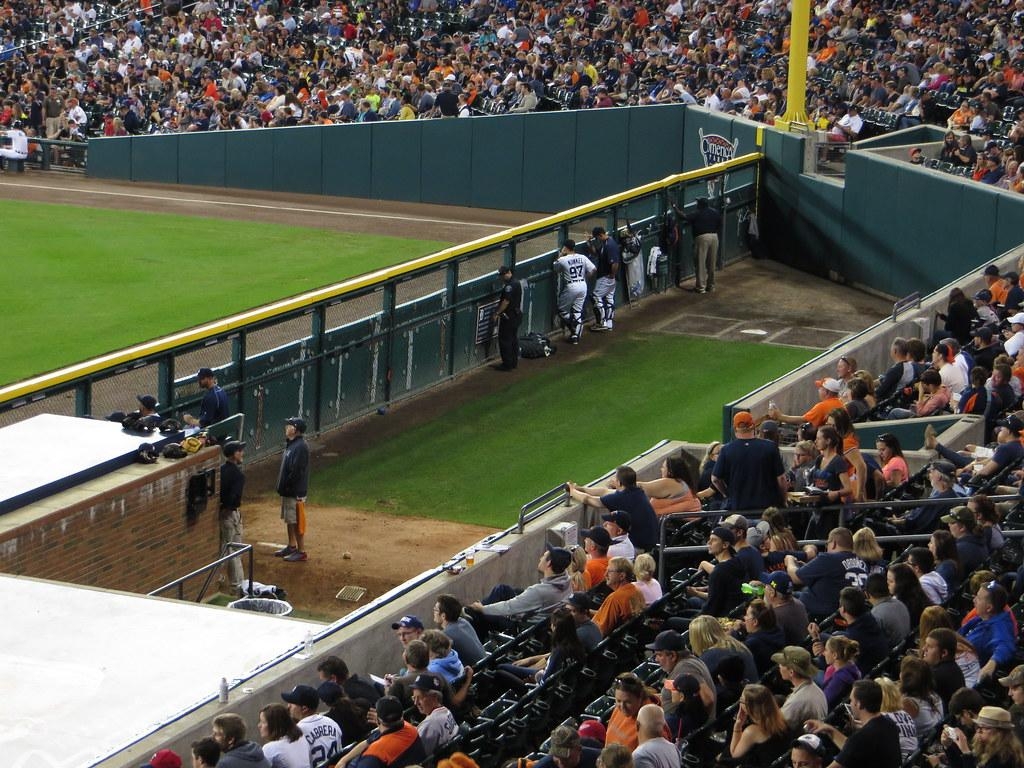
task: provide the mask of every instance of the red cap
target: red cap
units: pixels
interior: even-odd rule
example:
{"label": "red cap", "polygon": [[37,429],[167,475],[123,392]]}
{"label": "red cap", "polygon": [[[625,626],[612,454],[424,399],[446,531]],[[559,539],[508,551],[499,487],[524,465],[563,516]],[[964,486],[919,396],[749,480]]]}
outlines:
{"label": "red cap", "polygon": [[149,762],[151,768],[182,768],[182,760],[174,751],[167,749],[161,749],[155,753]]}
{"label": "red cap", "polygon": [[756,426],[754,420],[750,412],[746,411],[740,411],[735,414],[733,418],[733,427],[736,429],[752,429]]}

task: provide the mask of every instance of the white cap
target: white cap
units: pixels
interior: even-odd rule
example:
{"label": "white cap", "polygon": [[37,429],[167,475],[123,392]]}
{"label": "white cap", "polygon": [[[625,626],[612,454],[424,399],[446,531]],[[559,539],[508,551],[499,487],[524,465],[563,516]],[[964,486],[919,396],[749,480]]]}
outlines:
{"label": "white cap", "polygon": [[[841,382],[834,378],[829,377],[822,380],[818,383],[819,386],[833,393],[837,394],[842,390],[842,386]],[[1024,313],[1022,313],[1022,317],[1024,317]]]}
{"label": "white cap", "polygon": [[1011,317],[1008,321],[1012,324],[1024,324],[1024,312],[1020,312]]}

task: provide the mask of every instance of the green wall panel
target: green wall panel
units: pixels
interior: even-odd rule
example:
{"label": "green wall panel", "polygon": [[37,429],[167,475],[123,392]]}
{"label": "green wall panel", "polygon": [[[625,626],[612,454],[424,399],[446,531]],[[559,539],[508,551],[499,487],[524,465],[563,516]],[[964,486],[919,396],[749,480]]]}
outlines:
{"label": "green wall panel", "polygon": [[324,132],[316,127],[291,127],[270,130],[273,141],[273,191],[311,194],[322,194],[322,144]]}
{"label": "green wall panel", "polygon": [[91,177],[130,181],[132,177],[132,156],[131,143],[134,137],[118,137],[116,138],[106,138],[90,139],[88,143],[88,156],[87,175]]}
{"label": "green wall panel", "polygon": [[576,127],[576,156],[581,159],[576,164],[574,175],[574,198],[577,205],[611,195],[624,189],[628,170],[628,158],[623,148],[628,146],[628,120],[624,110],[612,109],[585,110],[578,113]]}
{"label": "green wall panel", "polygon": [[846,193],[844,197],[844,222],[843,245],[846,253],[857,255],[856,272],[848,276],[857,281],[870,280],[884,291],[901,295],[907,284],[894,285],[893,261],[901,244],[898,235],[902,228],[898,205],[899,168],[897,164],[863,153],[851,152],[846,155]]}
{"label": "green wall panel", "polygon": [[[908,164],[901,168],[899,191],[900,209],[903,222],[902,232],[892,234],[911,240],[913,253],[928,254],[926,259],[901,259],[901,271],[906,270],[922,281],[920,289],[923,293],[924,286],[938,287],[947,281],[935,278],[939,275],[951,275],[955,266],[951,261],[957,251],[949,246],[958,241],[960,225],[956,216],[934,216],[937,204],[952,206],[949,210],[956,210],[959,206],[960,190],[957,185],[937,184],[936,174],[916,168]],[[969,269],[969,265],[954,271],[959,275]]]}
{"label": "green wall panel", "polygon": [[223,187],[226,179],[225,156],[226,131],[181,134],[178,152],[178,183]]}
{"label": "green wall panel", "polygon": [[626,188],[637,186],[663,178],[682,169],[682,149],[680,138],[683,134],[684,108],[677,105],[665,105],[624,111],[629,121],[628,156],[629,160],[625,182],[621,187]]}
{"label": "green wall panel", "polygon": [[[577,159],[576,146],[576,111],[537,113],[525,121],[524,145],[524,174],[523,178],[524,200],[528,200],[531,211],[557,212],[574,206],[573,182]],[[590,162],[590,157],[582,157],[583,162]]]}
{"label": "green wall panel", "polygon": [[[967,265],[976,264],[994,257],[1000,252],[995,249],[996,220],[999,197],[1003,195],[987,185],[972,181],[961,181],[959,185],[963,190],[959,209],[952,209],[959,217],[961,226],[960,247],[955,251],[967,259]],[[1024,240],[1024,228],[1022,228],[1019,240]]]}
{"label": "green wall panel", "polygon": [[1001,194],[998,198],[997,225],[995,233],[995,249],[997,253],[1011,249],[1024,240],[1024,197],[1019,195]]}
{"label": "green wall panel", "polygon": [[[372,167],[371,188],[371,197],[378,199],[417,202],[421,200],[420,180],[421,174],[421,127],[414,121],[378,122],[371,126],[372,135],[371,158]],[[430,148],[422,148],[429,153]],[[455,119],[444,122],[455,122]]]}
{"label": "green wall panel", "polygon": [[178,182],[178,153],[180,137],[176,135],[157,135],[144,137],[133,137],[130,144],[132,156],[131,158],[132,180],[136,181],[174,184]]}
{"label": "green wall panel", "polygon": [[371,193],[372,164],[371,160],[372,126],[350,124],[325,128],[322,147],[323,159],[323,173],[322,186],[324,194],[347,197],[369,198]]}
{"label": "green wall panel", "polygon": [[471,118],[473,126],[471,184],[471,206],[509,210],[523,210],[524,115],[511,115],[500,117]]}
{"label": "green wall panel", "polygon": [[226,160],[226,186],[235,188],[273,190],[273,137],[268,129],[226,132],[225,156]]}
{"label": "green wall panel", "polygon": [[421,146],[428,150],[421,153],[420,170],[420,195],[424,202],[453,205],[469,206],[471,197],[470,185],[472,162],[472,120],[460,119],[418,121],[421,126]]}

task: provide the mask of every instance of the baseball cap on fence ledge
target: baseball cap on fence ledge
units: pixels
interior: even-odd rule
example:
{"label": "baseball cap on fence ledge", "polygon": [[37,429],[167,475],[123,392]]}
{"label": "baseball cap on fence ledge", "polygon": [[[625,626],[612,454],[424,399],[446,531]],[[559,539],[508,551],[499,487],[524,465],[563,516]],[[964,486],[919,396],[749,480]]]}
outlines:
{"label": "baseball cap on fence ledge", "polygon": [[393,696],[383,696],[377,700],[375,707],[377,718],[379,723],[385,726],[391,726],[403,721],[404,709],[399,699]]}
{"label": "baseball cap on fence ledge", "polygon": [[319,705],[320,698],[316,689],[307,685],[297,685],[290,691],[281,694],[281,699],[287,703],[294,704],[316,710]]}
{"label": "baseball cap on fence ledge", "polygon": [[566,725],[560,725],[553,731],[550,739],[549,754],[552,758],[565,759],[570,758],[574,749],[580,745],[581,740],[579,732],[575,729]]}
{"label": "baseball cap on fence ledge", "polygon": [[142,768],[182,768],[182,761],[179,755],[175,752],[169,749],[160,749],[153,756]]}
{"label": "baseball cap on fence ledge", "polygon": [[422,630],[425,628],[421,620],[414,615],[407,615],[402,617],[396,622],[392,623],[391,627],[394,631],[400,628],[410,628]]}
{"label": "baseball cap on fence ledge", "polygon": [[966,506],[957,506],[952,509],[949,514],[945,515],[940,518],[941,522],[946,523],[956,523],[973,527],[976,523],[975,513]]}
{"label": "baseball cap on fence ledge", "polygon": [[736,429],[753,429],[755,425],[754,419],[752,415],[749,411],[740,411],[735,414],[733,418],[733,427]]}
{"label": "baseball cap on fence ledge", "polygon": [[631,518],[628,512],[621,510],[616,510],[602,515],[602,520],[606,522],[612,522],[619,526],[623,531],[629,531],[631,526]]}
{"label": "baseball cap on fence ledge", "polygon": [[344,694],[344,690],[334,681],[329,680],[323,682],[318,686],[317,691],[318,696],[327,706],[333,706]]}
{"label": "baseball cap on fence ledge", "polygon": [[834,378],[828,377],[826,378],[815,381],[816,386],[823,388],[835,394],[838,394],[842,388],[841,382]]}
{"label": "baseball cap on fence ledge", "polygon": [[197,379],[210,378],[214,377],[214,373],[212,369],[207,367],[203,367],[198,370],[197,375]]}
{"label": "baseball cap on fence ledge", "polygon": [[154,396],[147,394],[142,395],[137,395],[137,401],[143,406],[149,409],[155,410],[159,404],[157,400]]}
{"label": "baseball cap on fence ledge", "polygon": [[600,526],[596,526],[592,528],[585,529],[581,532],[581,536],[585,539],[591,539],[597,545],[603,548],[607,548],[611,546],[611,537],[607,530]]}
{"label": "baseball cap on fence ledge", "polygon": [[567,549],[560,547],[554,547],[547,543],[546,548],[552,570],[557,573],[563,573],[571,562],[572,558],[571,553]]}
{"label": "baseball cap on fence ledge", "polygon": [[222,451],[224,456],[229,458],[235,455],[239,451],[244,449],[246,445],[245,442],[234,440],[229,440],[223,447]]}
{"label": "baseball cap on fence ledge", "polygon": [[1024,665],[1018,665],[1011,671],[1009,675],[998,679],[1000,684],[1006,687],[1014,687],[1024,685]]}
{"label": "baseball cap on fence ledge", "polygon": [[777,571],[775,572],[762,574],[760,579],[761,583],[767,586],[771,586],[775,591],[783,595],[788,595],[792,593],[793,589],[793,584],[788,574],[783,571]]}
{"label": "baseball cap on fence ledge", "polygon": [[724,526],[717,526],[712,530],[710,535],[716,536],[730,545],[735,545],[735,535],[732,529]]}
{"label": "baseball cap on fence ledge", "polygon": [[296,416],[285,419],[285,424],[292,426],[298,431],[303,434],[306,432],[307,426],[305,420],[300,417]]}
{"label": "baseball cap on fence ledge", "polygon": [[647,650],[654,651],[680,651],[686,649],[686,643],[682,636],[677,632],[673,630],[666,630],[659,633],[653,642],[645,646]]}

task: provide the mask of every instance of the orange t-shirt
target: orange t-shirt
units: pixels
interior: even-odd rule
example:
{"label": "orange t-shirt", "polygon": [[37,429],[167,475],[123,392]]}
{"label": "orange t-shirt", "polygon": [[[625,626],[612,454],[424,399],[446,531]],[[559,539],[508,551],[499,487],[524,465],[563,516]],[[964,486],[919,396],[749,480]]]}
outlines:
{"label": "orange t-shirt", "polygon": [[[606,730],[605,745],[622,744],[632,751],[639,747],[637,724],[636,718],[625,715],[619,706],[616,706],[609,719]],[[643,704],[658,704],[660,700],[656,697],[649,697]]]}
{"label": "orange t-shirt", "polygon": [[619,587],[606,598],[593,618],[594,623],[598,626],[603,636],[606,636],[616,628],[644,609],[646,602],[633,583],[629,582]]}
{"label": "orange t-shirt", "polygon": [[591,588],[599,584],[604,580],[607,567],[610,558],[606,556],[597,558],[588,558],[585,568],[585,573]]}
{"label": "orange t-shirt", "polygon": [[837,408],[843,408],[844,405],[840,399],[834,395],[824,400],[820,401],[809,409],[802,417],[804,421],[810,422],[813,426],[818,427],[825,423],[829,413]]}

